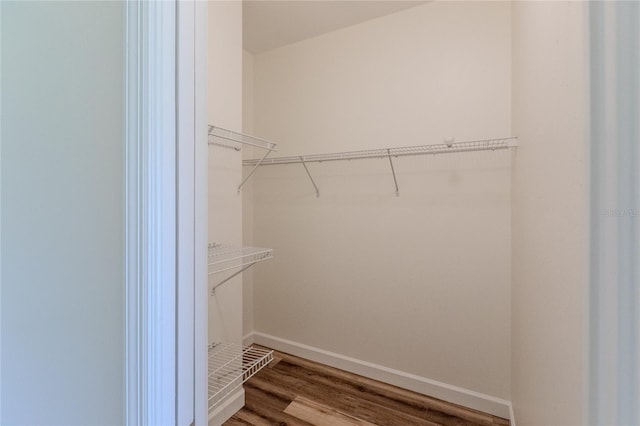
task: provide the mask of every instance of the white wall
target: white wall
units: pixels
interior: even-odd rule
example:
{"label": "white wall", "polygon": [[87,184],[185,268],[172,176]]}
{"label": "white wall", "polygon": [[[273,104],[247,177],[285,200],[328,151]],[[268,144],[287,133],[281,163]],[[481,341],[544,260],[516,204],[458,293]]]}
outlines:
{"label": "white wall", "polygon": [[124,423],[124,157],[123,153],[124,83],[124,12],[122,2],[2,2],[2,220],[2,331],[2,415],[0,423],[4,425],[114,425]]}
{"label": "white wall", "polygon": [[[243,51],[243,69],[242,73],[243,77],[243,132],[247,134],[253,134],[253,121],[254,105],[253,97],[254,91],[253,84],[254,70],[253,66],[254,62],[254,55],[246,51]],[[243,336],[253,332],[254,326],[253,313],[254,269],[249,267],[243,274]],[[253,229],[253,179],[249,179],[242,188],[243,206],[243,244],[251,246],[254,240]],[[243,147],[243,159],[253,158],[260,154],[261,149],[248,146]]]}
{"label": "white wall", "polygon": [[[242,131],[242,81],[242,3],[237,1],[209,1],[208,8],[208,113],[209,124],[235,131]],[[242,196],[236,191],[242,179],[241,151],[209,145],[208,158],[209,180],[208,184],[209,192],[209,241],[237,246],[242,245]],[[217,288],[212,296],[210,290],[207,296],[209,300],[209,342],[241,343],[243,334],[243,292],[242,275],[238,275]],[[209,426],[219,426],[244,405],[244,393],[241,387],[212,413]],[[237,271],[237,270],[209,275],[209,289]]]}
{"label": "white wall", "polygon": [[[242,6],[241,2],[225,1],[213,1],[209,3],[208,108],[209,124],[240,132],[242,128]],[[242,245],[242,198],[237,192],[237,187],[242,178],[241,154],[234,150],[210,145],[209,152],[209,241],[226,244]],[[209,299],[209,337],[212,342],[222,341],[240,343],[242,336],[242,278],[238,276],[216,289],[215,296],[207,295]],[[210,287],[225,278],[225,273],[210,275]]]}
{"label": "white wall", "polygon": [[586,4],[578,2],[513,2],[513,130],[521,142],[513,161],[512,270],[512,397],[517,425],[585,425],[586,360],[587,252],[587,129],[588,121],[587,72],[587,27]]}
{"label": "white wall", "polygon": [[[318,199],[301,165],[261,167],[254,180],[253,216],[255,245],[273,247],[275,260],[255,266],[255,330],[500,398],[510,398],[510,155],[504,151],[396,159],[401,197],[395,197],[388,160],[375,160],[308,165],[322,193]],[[511,85],[510,4],[506,2],[435,2],[254,56],[254,132],[278,142],[279,156],[384,147],[439,143],[449,136],[462,140],[505,136],[511,133]]]}

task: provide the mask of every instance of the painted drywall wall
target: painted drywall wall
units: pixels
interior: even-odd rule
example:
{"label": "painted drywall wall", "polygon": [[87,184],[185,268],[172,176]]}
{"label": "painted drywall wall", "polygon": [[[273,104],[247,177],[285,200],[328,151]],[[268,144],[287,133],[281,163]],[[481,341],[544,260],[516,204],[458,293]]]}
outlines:
{"label": "painted drywall wall", "polygon": [[2,2],[2,158],[1,162],[2,292],[2,416],[0,423],[4,425],[100,425],[124,423],[124,94],[124,12],[122,2]]}
{"label": "painted drywall wall", "polygon": [[[242,130],[242,6],[240,2],[220,1],[213,1],[209,3],[208,106],[208,115],[210,124],[236,131]],[[241,164],[241,153],[232,149],[215,146],[209,147],[209,242],[237,245],[242,245],[242,198],[236,191],[242,177]],[[209,337],[211,342],[242,342],[242,278],[237,276],[218,288],[213,296],[209,292]],[[210,288],[235,271],[209,275]]]}
{"label": "painted drywall wall", "polygon": [[[243,54],[243,81],[242,85],[243,91],[243,132],[247,134],[253,134],[253,115],[254,111],[253,104],[253,81],[254,71],[253,67],[254,59],[254,55],[244,49]],[[254,310],[253,301],[254,282],[253,275],[253,268],[249,268],[243,274],[243,335],[248,335],[253,331],[254,327],[253,314]],[[249,179],[242,188],[243,206],[243,223],[242,227],[243,231],[243,244],[251,246],[254,240],[253,233],[253,179]],[[260,149],[249,146],[243,147],[243,159],[248,159],[260,154]]]}
{"label": "painted drywall wall", "polygon": [[[209,1],[208,8],[208,113],[209,124],[235,131],[242,131],[242,3],[230,1]],[[210,145],[208,153],[209,189],[208,203],[209,217],[209,242],[238,246],[242,245],[242,196],[236,191],[242,178],[241,152],[231,148]],[[243,297],[242,275],[230,279],[216,289],[214,293],[208,292],[209,340],[213,343],[242,343]],[[222,424],[244,404],[244,393],[241,387],[213,412],[209,421],[209,426],[217,426]],[[236,270],[209,275],[209,290],[231,276]],[[219,140],[216,142],[227,142],[226,146],[234,146],[233,142]]]}
{"label": "painted drywall wall", "polygon": [[[255,245],[273,247],[275,259],[255,266],[255,330],[268,334],[500,398],[510,397],[510,155],[504,151],[395,159],[401,196],[396,196],[388,159],[308,165],[321,191],[318,199],[301,165],[261,167],[254,180],[253,215]],[[265,53],[254,57],[254,133],[278,142],[278,156],[436,143],[453,136],[457,141],[510,135],[511,83],[510,6],[508,2],[434,2]]]}
{"label": "painted drywall wall", "polygon": [[587,4],[579,2],[513,2],[513,128],[521,143],[513,160],[512,269],[512,397],[517,425],[586,425],[585,413],[587,272],[587,107]]}

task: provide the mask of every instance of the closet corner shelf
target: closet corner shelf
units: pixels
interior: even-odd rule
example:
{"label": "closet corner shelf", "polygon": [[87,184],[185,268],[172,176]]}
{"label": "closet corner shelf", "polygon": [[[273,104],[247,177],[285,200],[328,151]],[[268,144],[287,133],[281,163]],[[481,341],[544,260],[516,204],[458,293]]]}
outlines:
{"label": "closet corner shelf", "polygon": [[208,274],[210,275],[238,268],[240,269],[228,277],[213,286],[213,292],[218,287],[258,262],[273,258],[273,250],[268,248],[262,248],[246,246],[235,246],[210,243],[208,247]]}
{"label": "closet corner shelf", "polygon": [[[208,136],[213,136],[211,137],[222,139],[236,143],[254,146],[271,151],[275,151],[276,144],[267,140],[259,138],[249,135],[233,131],[209,124],[208,129]],[[211,144],[215,144],[215,142],[208,142]],[[232,147],[236,150],[240,148]],[[227,144],[223,146],[230,147]]]}
{"label": "closet corner shelf", "polygon": [[241,144],[244,144],[260,148],[265,149],[265,153],[261,159],[257,160],[255,166],[241,182],[237,188],[237,192],[240,193],[241,188],[249,178],[253,175],[257,168],[262,162],[272,151],[276,151],[276,144],[267,140],[259,138],[249,135],[229,130],[212,125],[208,125],[208,136],[213,137],[214,140],[208,142],[209,144],[234,149],[237,151],[241,149],[237,146],[216,142],[216,138]]}
{"label": "closet corner shelf", "polygon": [[208,403],[210,419],[221,403],[245,382],[273,360],[273,351],[227,343],[215,343],[208,346]]}
{"label": "closet corner shelf", "polygon": [[208,260],[209,274],[217,273],[236,268],[253,265],[257,262],[273,258],[273,250],[268,248],[263,248],[244,246],[235,246],[212,243],[208,245]]}

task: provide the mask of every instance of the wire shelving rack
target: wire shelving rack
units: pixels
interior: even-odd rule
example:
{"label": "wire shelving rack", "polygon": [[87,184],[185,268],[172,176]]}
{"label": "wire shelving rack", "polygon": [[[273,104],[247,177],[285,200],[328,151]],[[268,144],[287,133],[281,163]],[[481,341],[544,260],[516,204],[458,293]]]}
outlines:
{"label": "wire shelving rack", "polygon": [[400,157],[418,155],[431,155],[463,152],[484,151],[488,150],[492,151],[517,147],[517,138],[513,137],[505,138],[448,143],[413,146],[386,148],[369,150],[351,151],[332,153],[270,158],[260,161],[257,159],[248,159],[243,161],[243,166],[249,166],[256,165],[259,161],[262,166],[275,165],[347,160],[353,160],[375,158]]}
{"label": "wire shelving rack", "polygon": [[214,285],[212,291],[232,278],[241,273],[258,262],[273,258],[273,250],[269,248],[264,248],[245,246],[236,246],[213,243],[210,243],[208,247],[208,274],[210,275],[239,268],[235,273]]}
{"label": "wire shelving rack", "polygon": [[316,191],[316,196],[319,196],[319,190],[307,167],[307,163],[368,159],[373,159],[377,158],[388,159],[393,177],[397,196],[399,191],[393,158],[422,155],[434,155],[469,152],[503,150],[518,147],[517,137],[507,137],[505,138],[476,140],[457,142],[447,142],[439,144],[397,147],[321,154],[255,159],[248,159],[243,161],[243,166],[253,166],[254,170],[260,166],[295,164],[302,164]]}
{"label": "wire shelving rack", "polygon": [[[208,346],[208,396],[209,418],[213,418],[217,409],[225,399],[241,386],[247,380],[273,360],[273,351],[265,350],[254,347],[247,347],[230,343],[213,343]],[[215,294],[215,289],[252,266],[256,263],[273,257],[273,250],[265,248],[225,245],[211,242],[208,246],[208,274],[211,275],[233,270],[237,270],[213,286],[211,293]],[[257,160],[256,165],[238,186],[238,193],[260,164],[271,152],[275,151],[276,144],[266,140],[245,134],[210,125],[208,127],[209,145],[219,146],[240,151],[242,145],[248,145],[264,149],[265,153],[261,160]]]}

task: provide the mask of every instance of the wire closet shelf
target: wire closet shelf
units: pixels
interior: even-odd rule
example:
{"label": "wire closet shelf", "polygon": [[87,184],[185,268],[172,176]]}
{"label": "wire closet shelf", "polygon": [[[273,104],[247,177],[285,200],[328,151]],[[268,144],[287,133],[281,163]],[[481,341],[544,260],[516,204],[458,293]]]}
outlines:
{"label": "wire closet shelf", "polygon": [[245,246],[236,246],[213,243],[210,243],[208,249],[208,273],[213,274],[226,271],[232,269],[254,264],[257,262],[273,258],[273,250],[268,248],[264,248]]}
{"label": "wire closet shelf", "polygon": [[[237,192],[240,193],[242,187],[246,182],[255,172],[262,162],[271,152],[275,151],[276,144],[264,139],[242,133],[236,132],[209,124],[208,129],[208,133],[209,139],[208,144],[233,149],[240,152],[240,147],[236,144],[241,144],[248,145],[264,149],[266,153],[259,159],[255,160],[256,162],[253,168],[240,183],[237,188]],[[234,144],[229,145],[228,142],[236,143]],[[220,143],[221,139],[225,143]]]}
{"label": "wire closet shelf", "polygon": [[218,287],[244,271],[258,262],[273,258],[273,250],[268,248],[264,248],[245,246],[236,246],[210,243],[208,247],[208,274],[211,275],[239,268],[239,270],[213,286],[212,293]]}
{"label": "wire closet shelf", "polygon": [[[260,148],[275,151],[276,144],[267,140],[242,133],[236,132],[213,125],[208,125],[208,136],[213,137],[209,140],[209,144],[214,145],[220,144],[218,143],[215,138],[222,139],[233,143],[249,145]],[[239,146],[227,145],[221,145],[221,146],[233,148],[239,150]]]}
{"label": "wire closet shelf", "polygon": [[265,159],[261,161],[257,159],[248,159],[243,161],[244,166],[254,166],[259,163],[263,165],[296,164],[314,162],[349,160],[376,158],[398,157],[420,155],[431,155],[451,153],[482,151],[492,151],[512,148],[518,146],[516,137],[509,137],[505,138],[478,140],[437,144],[387,148],[368,150],[351,151],[323,154],[315,154],[298,156],[280,157]]}
{"label": "wire closet shelf", "polygon": [[247,347],[236,344],[226,343],[213,343],[208,346],[208,403],[210,419],[221,403],[245,382],[273,360],[273,351],[252,347]]}
{"label": "wire closet shelf", "polygon": [[294,164],[302,164],[315,190],[316,196],[320,197],[320,191],[308,168],[306,163],[382,158],[388,159],[393,178],[396,196],[401,195],[394,165],[393,158],[409,156],[444,154],[483,151],[494,151],[512,148],[518,146],[516,137],[508,137],[506,138],[477,140],[454,143],[448,142],[440,144],[398,147],[333,153],[271,158],[251,159],[242,161],[244,166],[253,166],[251,174],[260,166]]}

